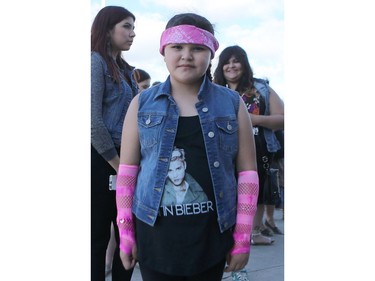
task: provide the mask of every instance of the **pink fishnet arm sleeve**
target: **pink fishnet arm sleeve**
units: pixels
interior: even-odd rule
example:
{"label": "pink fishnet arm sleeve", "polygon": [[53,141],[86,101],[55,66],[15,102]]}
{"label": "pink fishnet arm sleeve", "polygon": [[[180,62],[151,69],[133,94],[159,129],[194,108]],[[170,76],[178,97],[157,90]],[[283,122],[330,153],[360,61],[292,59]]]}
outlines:
{"label": "pink fishnet arm sleeve", "polygon": [[234,246],[231,251],[231,255],[239,254],[244,253],[250,253],[250,243],[252,228],[253,221],[257,207],[257,203],[259,188],[259,182],[258,175],[256,171],[243,171],[238,174],[238,190],[237,213],[236,223],[233,234],[234,242]]}
{"label": "pink fishnet arm sleeve", "polygon": [[119,231],[120,240],[120,244],[119,246],[121,250],[130,255],[132,253],[132,249],[135,244],[135,234],[133,218],[132,211],[132,204],[136,183],[139,167],[134,165],[130,165],[120,164],[119,169],[117,174],[116,189],[117,222],[118,227]]}

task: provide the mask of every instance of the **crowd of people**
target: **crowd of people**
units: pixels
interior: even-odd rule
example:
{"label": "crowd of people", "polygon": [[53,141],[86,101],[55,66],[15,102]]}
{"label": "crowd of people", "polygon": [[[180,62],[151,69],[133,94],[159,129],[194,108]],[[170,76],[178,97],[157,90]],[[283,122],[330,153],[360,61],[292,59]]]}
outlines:
{"label": "crowd of people", "polygon": [[253,72],[245,50],[238,46],[228,46],[221,52],[216,70],[211,70],[211,62],[219,46],[213,27],[209,20],[195,13],[183,13],[172,16],[161,35],[159,52],[164,58],[169,75],[164,82],[156,81],[151,84],[151,77],[145,70],[129,65],[121,53],[129,51],[136,36],[134,30],[135,16],[124,7],[108,6],[100,10],[93,21],[91,32],[91,280],[104,281],[107,274],[112,273],[112,280],[130,281],[134,267],[138,262],[143,281],[160,280],[220,280],[225,272],[237,272],[243,269],[249,261],[251,245],[273,245],[273,235],[283,235],[273,217],[275,207],[284,207],[284,201],[276,203],[269,194],[270,168],[277,169],[283,200],[284,102],[269,85],[269,81],[253,77]]}

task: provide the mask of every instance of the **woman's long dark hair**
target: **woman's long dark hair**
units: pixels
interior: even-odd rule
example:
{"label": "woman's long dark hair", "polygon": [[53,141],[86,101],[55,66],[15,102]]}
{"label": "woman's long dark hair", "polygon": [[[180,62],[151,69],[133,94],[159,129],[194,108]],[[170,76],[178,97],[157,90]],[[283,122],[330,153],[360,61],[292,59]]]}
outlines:
{"label": "woman's long dark hair", "polygon": [[110,44],[110,38],[108,35],[109,31],[113,29],[115,25],[124,20],[125,18],[132,17],[135,22],[135,16],[131,12],[126,9],[122,7],[116,6],[106,6],[98,12],[96,16],[92,25],[91,32],[91,51],[96,51],[103,57],[107,64],[110,72],[117,83],[120,83],[120,77],[119,72],[117,68],[124,69],[128,68],[131,69],[130,65],[121,57],[121,51],[116,58],[116,61],[113,60],[111,54],[108,49],[108,47]]}
{"label": "woman's long dark hair", "polygon": [[234,46],[230,46],[224,49],[221,53],[219,57],[219,61],[214,73],[214,83],[224,86],[226,86],[227,82],[224,76],[223,66],[228,63],[230,58],[233,56],[242,64],[243,74],[237,87],[235,90],[240,93],[247,93],[252,91],[254,83],[253,72],[251,67],[245,50],[240,47],[236,45]]}
{"label": "woman's long dark hair", "polygon": [[[174,16],[169,20],[166,26],[166,29],[174,26],[183,25],[192,25],[205,30],[213,34],[214,36],[214,27],[205,17],[192,13],[183,13]],[[211,68],[211,62],[206,72],[206,74],[211,82],[212,81]]]}

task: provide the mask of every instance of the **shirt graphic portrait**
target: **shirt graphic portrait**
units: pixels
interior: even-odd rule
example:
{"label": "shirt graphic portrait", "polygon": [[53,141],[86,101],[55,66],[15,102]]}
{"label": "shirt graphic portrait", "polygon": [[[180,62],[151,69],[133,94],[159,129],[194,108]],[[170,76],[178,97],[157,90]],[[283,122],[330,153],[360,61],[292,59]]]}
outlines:
{"label": "shirt graphic portrait", "polygon": [[161,202],[161,206],[171,206],[207,202],[208,198],[203,189],[200,185],[191,175],[186,172],[187,164],[185,158],[185,153],[184,149],[177,148],[175,147],[172,153],[168,171],[168,174]]}

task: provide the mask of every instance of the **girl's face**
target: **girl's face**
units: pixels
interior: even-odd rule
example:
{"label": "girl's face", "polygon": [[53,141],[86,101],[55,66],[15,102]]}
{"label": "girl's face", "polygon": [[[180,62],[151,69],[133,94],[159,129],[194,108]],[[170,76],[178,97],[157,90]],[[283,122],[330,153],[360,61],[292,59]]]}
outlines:
{"label": "girl's face", "polygon": [[206,47],[201,45],[193,44],[170,44],[165,47],[164,58],[168,70],[170,74],[172,79],[182,83],[194,83],[200,80],[204,76],[210,63],[211,58],[211,54],[210,50]]}
{"label": "girl's face", "polygon": [[229,82],[235,83],[239,81],[243,73],[243,69],[241,63],[233,56],[232,56],[227,63],[223,65],[223,71],[224,77],[228,83]]}
{"label": "girl's face", "polygon": [[149,88],[150,86],[151,79],[147,79],[143,81],[138,83],[138,93],[142,92],[144,90]]}
{"label": "girl's face", "polygon": [[132,17],[127,17],[122,21],[116,24],[113,28],[109,33],[111,38],[112,51],[115,55],[116,54],[122,51],[128,51],[130,48],[133,42],[134,36],[135,38],[134,25],[134,21]]}

